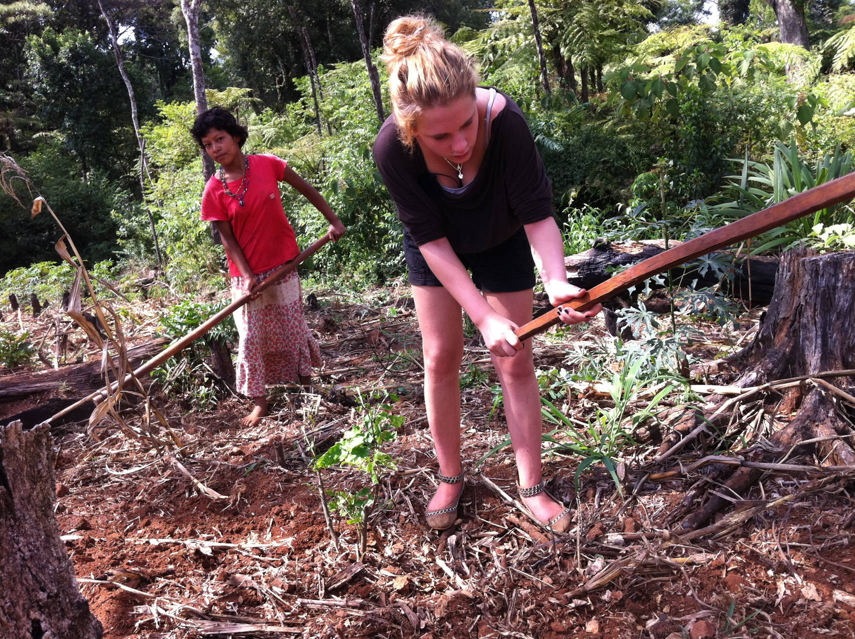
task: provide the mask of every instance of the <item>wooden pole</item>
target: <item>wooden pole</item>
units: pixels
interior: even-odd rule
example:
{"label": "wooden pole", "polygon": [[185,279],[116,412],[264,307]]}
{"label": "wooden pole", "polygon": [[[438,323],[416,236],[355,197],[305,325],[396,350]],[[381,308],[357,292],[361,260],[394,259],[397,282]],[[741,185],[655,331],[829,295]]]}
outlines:
{"label": "wooden pole", "polygon": [[[122,383],[126,383],[136,377],[146,374],[173,356],[179,353],[193,342],[207,333],[213,328],[262,291],[294,270],[301,263],[310,257],[331,239],[326,235],[318,239],[302,251],[295,259],[285,263],[263,280],[259,284],[253,291],[237,299],[212,316],[202,324],[184,336],[172,342],[160,353],[142,364],[131,373],[127,374]],[[109,387],[98,390],[72,404],[49,418],[45,423],[49,424],[80,407],[89,401],[93,401],[105,397],[119,387],[119,380],[111,383]]]}
{"label": "wooden pole", "polygon": [[720,248],[757,235],[808,214],[833,205],[849,201],[855,197],[855,171],[803,192],[767,208],[704,234],[636,264],[589,290],[585,296],[557,306],[517,329],[516,334],[520,340],[527,339],[560,322],[559,316],[563,308],[582,310],[609,299],[618,293],[653,276],[695,258]]}

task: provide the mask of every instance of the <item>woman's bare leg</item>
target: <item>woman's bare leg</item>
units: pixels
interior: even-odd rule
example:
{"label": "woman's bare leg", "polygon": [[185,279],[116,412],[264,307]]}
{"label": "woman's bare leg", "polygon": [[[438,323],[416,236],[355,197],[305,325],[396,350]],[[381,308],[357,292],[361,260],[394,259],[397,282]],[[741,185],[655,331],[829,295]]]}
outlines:
{"label": "woman's bare leg", "polygon": [[[502,387],[505,413],[516,462],[520,488],[530,488],[542,480],[541,444],[542,424],[539,388],[534,369],[531,342],[527,340],[522,350],[512,357],[492,357]],[[497,311],[521,325],[530,320],[532,311],[533,297],[531,289],[519,292],[485,294],[486,299]],[[560,514],[565,508],[544,492],[522,500],[538,520],[545,523]]]}
{"label": "woman's bare leg", "polygon": [[[459,373],[463,355],[463,336],[461,308],[444,287],[413,286],[413,296],[421,334],[424,365],[424,393],[427,417],[441,475],[456,476],[462,472],[461,454]],[[427,506],[428,511],[444,508],[455,503],[463,488],[463,484],[449,484],[440,482],[436,493]]]}

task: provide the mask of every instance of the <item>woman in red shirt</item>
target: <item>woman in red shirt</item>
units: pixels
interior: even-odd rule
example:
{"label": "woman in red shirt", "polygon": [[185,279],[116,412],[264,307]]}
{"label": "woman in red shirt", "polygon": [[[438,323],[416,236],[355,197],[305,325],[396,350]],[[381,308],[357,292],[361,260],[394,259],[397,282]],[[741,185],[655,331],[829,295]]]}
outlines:
{"label": "woman in red shirt", "polygon": [[[279,181],[288,183],[313,204],[329,222],[328,235],[335,241],[345,233],[345,227],[322,195],[283,160],[273,155],[242,153],[249,132],[226,109],[215,107],[198,116],[190,132],[206,154],[221,166],[206,184],[201,205],[201,218],[214,224],[222,240],[229,266],[232,300],[243,297],[276,268],[296,257],[299,253],[296,237],[284,210],[279,189]],[[305,383],[311,374],[311,368],[320,363],[320,351],[304,320],[299,279],[295,270],[239,308],[234,315],[239,335],[239,346],[236,369],[236,390],[252,399],[253,409],[241,422],[251,426],[268,413],[266,386],[291,382]]]}

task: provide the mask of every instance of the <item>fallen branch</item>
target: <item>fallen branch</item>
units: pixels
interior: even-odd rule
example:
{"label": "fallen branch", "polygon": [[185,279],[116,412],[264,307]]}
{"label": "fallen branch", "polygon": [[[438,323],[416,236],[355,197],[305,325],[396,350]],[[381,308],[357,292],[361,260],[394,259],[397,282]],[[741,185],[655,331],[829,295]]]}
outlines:
{"label": "fallen branch", "polygon": [[244,635],[254,635],[260,633],[286,634],[295,635],[302,635],[305,630],[301,627],[292,627],[275,625],[271,625],[263,622],[259,623],[244,623],[209,621],[201,620],[188,623],[204,636],[225,635],[232,636],[237,634]]}
{"label": "fallen branch", "polygon": [[688,474],[710,464],[717,464],[743,467],[764,470],[769,472],[831,475],[846,476],[855,476],[855,467],[849,466],[830,466],[826,467],[768,462],[754,462],[739,458],[720,455],[708,455],[688,465],[682,465],[677,469],[647,475],[647,479],[655,481],[661,481]]}
{"label": "fallen branch", "polygon": [[[479,474],[480,481],[494,492],[504,501],[508,504],[513,506],[529,520],[535,523],[540,528],[552,532],[547,525],[535,518],[533,514],[519,501],[513,498],[485,475]],[[572,532],[572,529],[565,532],[568,534]]]}
{"label": "fallen branch", "polygon": [[226,500],[229,498],[221,494],[214,490],[207,487],[194,477],[192,475],[178,460],[171,456],[170,460],[172,464],[177,470],[191,481],[199,493],[215,500]]}
{"label": "fallen branch", "polygon": [[193,549],[202,547],[206,547],[215,550],[223,549],[230,550],[230,549],[248,551],[254,549],[262,549],[284,547],[289,547],[294,543],[290,540],[266,543],[256,542],[236,543],[218,542],[200,539],[158,538],[128,538],[124,541],[131,543],[153,545],[181,545]]}

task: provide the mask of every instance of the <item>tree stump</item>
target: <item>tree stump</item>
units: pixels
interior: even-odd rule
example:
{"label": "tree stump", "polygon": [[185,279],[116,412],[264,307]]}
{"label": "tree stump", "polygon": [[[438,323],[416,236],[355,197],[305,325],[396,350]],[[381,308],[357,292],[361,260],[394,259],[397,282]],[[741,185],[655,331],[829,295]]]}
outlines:
{"label": "tree stump", "polygon": [[211,368],[220,380],[230,389],[235,390],[236,373],[229,346],[229,344],[220,339],[206,335],[203,340],[210,351],[210,360]]}
{"label": "tree stump", "polygon": [[54,514],[54,457],[48,425],[42,425],[25,432],[17,422],[0,428],[0,584],[0,637],[20,639],[50,637],[66,639],[90,639],[102,637],[103,631],[100,623],[91,613],[86,601],[78,590],[71,565],[60,537]]}
{"label": "tree stump", "polygon": [[[772,433],[769,446],[758,447],[746,455],[752,461],[770,461],[787,454],[814,454],[817,464],[842,466],[855,465],[853,430],[835,389],[843,390],[851,399],[855,384],[850,376],[824,377],[821,383],[810,377],[824,373],[855,369],[855,251],[819,255],[804,251],[793,251],[782,258],[772,300],[752,343],[728,360],[733,369],[743,371],[734,384],[743,387],[755,387],[784,379],[806,377],[805,381],[769,395],[778,403],[766,406],[766,411],[774,414],[780,423],[785,415],[789,420]],[[715,492],[743,495],[759,478],[762,471],[741,467],[726,480],[726,487]],[[729,502],[712,494],[700,508],[684,520],[683,528],[692,529],[704,524]]]}

